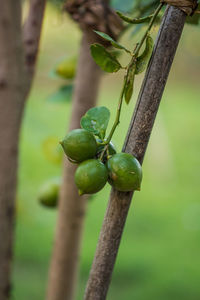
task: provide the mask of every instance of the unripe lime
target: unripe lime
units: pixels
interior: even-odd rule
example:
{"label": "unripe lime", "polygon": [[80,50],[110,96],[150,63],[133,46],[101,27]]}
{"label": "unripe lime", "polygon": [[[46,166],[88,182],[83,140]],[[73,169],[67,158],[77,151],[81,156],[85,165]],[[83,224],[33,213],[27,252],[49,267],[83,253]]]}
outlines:
{"label": "unripe lime", "polygon": [[61,143],[62,146],[67,156],[72,160],[78,163],[93,157],[95,156],[97,149],[97,144],[94,135],[84,129],[76,129],[69,132]]}
{"label": "unripe lime", "polygon": [[115,188],[120,191],[124,191],[125,192],[127,191],[140,190],[140,188],[142,177],[142,171],[141,166],[137,159],[133,156],[131,154],[125,153],[119,153],[114,155],[108,160],[107,165],[108,170],[109,174],[109,183]]}
{"label": "unripe lime", "polygon": [[90,159],[83,162],[79,165],[76,171],[75,176],[75,182],[79,190],[79,194],[81,195],[86,194],[91,194],[95,193],[99,191],[103,188],[107,181],[108,177],[108,172],[106,166],[99,160],[94,159]]}
{"label": "unripe lime", "polygon": [[73,79],[75,75],[76,69],[77,59],[74,57],[70,57],[72,58],[68,58],[60,62],[57,66],[55,72],[61,77],[67,79]]}
{"label": "unripe lime", "polygon": [[58,202],[58,197],[60,185],[60,179],[56,178],[46,182],[41,188],[39,192],[38,199],[41,204],[47,207],[56,207]]}
{"label": "unripe lime", "polygon": [[46,158],[51,162],[58,165],[62,165],[61,164],[63,157],[63,152],[58,142],[58,138],[52,136],[45,139],[42,144],[43,151]]}

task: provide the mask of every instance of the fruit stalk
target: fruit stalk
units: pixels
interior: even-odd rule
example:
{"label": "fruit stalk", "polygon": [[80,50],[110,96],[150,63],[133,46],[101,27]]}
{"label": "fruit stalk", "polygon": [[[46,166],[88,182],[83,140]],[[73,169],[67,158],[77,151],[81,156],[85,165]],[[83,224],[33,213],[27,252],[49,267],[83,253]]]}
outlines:
{"label": "fruit stalk", "polygon": [[[125,88],[127,81],[127,75],[125,75],[124,80],[123,87],[121,92],[117,109],[117,113],[116,116],[115,121],[109,134],[105,142],[105,146],[101,154],[100,159],[101,160],[103,159],[104,155],[108,148],[109,142],[110,142],[112,137],[114,133],[116,128],[120,122],[120,117],[121,109],[123,101],[124,91],[125,93]],[[128,73],[128,70],[127,71]]]}
{"label": "fruit stalk", "polygon": [[[167,9],[159,31],[153,54],[146,73],[139,96],[124,146],[123,151],[133,154],[138,160],[142,163],[148,143],[164,88],[167,81],[168,76],[183,28],[186,16],[182,11],[174,7],[168,7]],[[120,242],[133,193],[131,192],[118,192],[113,189],[111,193],[110,199],[104,220],[95,256],[86,289],[84,299],[87,300],[104,300],[106,297]]]}

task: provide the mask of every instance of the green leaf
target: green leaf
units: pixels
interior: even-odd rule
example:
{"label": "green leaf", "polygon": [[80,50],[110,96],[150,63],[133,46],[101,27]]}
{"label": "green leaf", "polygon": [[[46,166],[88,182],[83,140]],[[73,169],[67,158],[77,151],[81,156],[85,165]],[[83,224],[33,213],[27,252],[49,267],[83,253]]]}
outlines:
{"label": "green leaf", "polygon": [[117,42],[111,37],[107,34],[102,32],[96,31],[95,30],[93,31],[99,35],[99,36],[108,41],[111,42],[111,43],[115,48],[123,50],[129,53],[131,53],[131,51],[127,49],[122,45]]}
{"label": "green leaf", "polygon": [[99,136],[102,140],[105,136],[105,135],[109,120],[110,116],[110,112],[106,107],[102,106],[103,107],[97,107],[89,109],[86,113],[81,119],[80,123],[82,128],[91,132],[95,135]]}
{"label": "green leaf", "polygon": [[96,43],[94,44],[92,44],[90,48],[91,52],[91,54],[96,63],[100,66],[102,70],[110,73],[117,72],[121,67],[121,66],[117,59],[101,45]]}
{"label": "green leaf", "polygon": [[148,23],[151,19],[153,15],[145,16],[147,17],[137,18],[131,18],[125,15],[118,11],[116,12],[121,19],[126,22],[130,24],[135,24]]}
{"label": "green leaf", "polygon": [[130,101],[133,93],[134,78],[135,78],[136,65],[133,65],[128,71],[127,78],[127,82],[126,82],[124,94],[126,103],[129,104]]}
{"label": "green leaf", "polygon": [[61,86],[58,90],[49,96],[48,95],[47,101],[54,102],[67,102],[71,100],[72,96],[73,89],[73,85],[71,84],[67,85],[65,85]]}
{"label": "green leaf", "polygon": [[143,53],[137,59],[136,65],[136,69],[135,74],[137,74],[141,73],[145,70],[147,66],[153,50],[153,40],[149,34],[146,39],[146,46]]}

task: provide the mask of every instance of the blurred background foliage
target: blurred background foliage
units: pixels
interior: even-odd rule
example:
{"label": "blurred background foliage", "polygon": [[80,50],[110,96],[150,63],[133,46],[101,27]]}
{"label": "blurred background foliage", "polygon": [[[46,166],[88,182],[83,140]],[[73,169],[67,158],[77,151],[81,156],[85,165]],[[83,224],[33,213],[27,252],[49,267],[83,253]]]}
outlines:
{"label": "blurred background foliage", "polygon": [[[135,193],[127,221],[109,293],[108,300],[153,299],[172,300],[199,300],[200,296],[199,276],[200,222],[200,195],[199,174],[200,158],[199,154],[200,142],[199,130],[200,126],[199,113],[200,109],[199,92],[200,64],[200,30],[198,26],[186,25],[169,78],[144,162],[144,177],[141,192]],[[71,94],[68,88],[68,96],[55,98],[55,94],[64,86],[72,86],[73,81],[55,75],[56,66],[65,58],[78,56],[81,33],[77,25],[65,14],[61,13],[60,8],[63,1],[56,1],[56,5],[48,4],[45,16],[37,73],[25,112],[20,143],[19,177],[17,201],[17,222],[15,252],[15,261],[13,281],[13,299],[27,300],[44,299],[47,279],[48,265],[52,248],[57,210],[42,207],[38,202],[38,191],[45,181],[61,175],[62,154],[58,146],[58,141],[65,135],[71,111]],[[83,298],[84,287],[87,280],[109,195],[110,188],[108,184],[102,191],[91,197],[89,201],[81,254],[81,269],[77,296],[78,300]],[[98,104],[107,106],[112,113],[110,126],[114,117],[123,76],[123,71],[118,74],[103,76]],[[124,103],[121,122],[114,136],[114,142],[120,152],[134,107],[143,76],[143,74],[136,78],[134,95],[128,107]],[[143,27],[131,37],[130,30],[122,38],[124,44],[131,48],[139,40]],[[133,1],[123,1],[113,0],[112,4],[116,8],[126,12],[133,8]],[[134,5],[146,4],[153,1],[135,1]],[[152,29],[155,38],[158,27]],[[126,54],[119,59],[126,62]]]}

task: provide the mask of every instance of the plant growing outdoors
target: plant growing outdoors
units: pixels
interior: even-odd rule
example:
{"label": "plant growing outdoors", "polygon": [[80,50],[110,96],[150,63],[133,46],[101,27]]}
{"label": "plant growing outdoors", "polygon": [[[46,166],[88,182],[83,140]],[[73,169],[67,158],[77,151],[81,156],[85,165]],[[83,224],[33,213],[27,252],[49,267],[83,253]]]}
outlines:
{"label": "plant growing outdoors", "polygon": [[[125,142],[123,150],[136,156],[140,163],[142,163],[150,136],[156,115],[165,85],[182,31],[186,16],[193,14],[197,6],[197,1],[180,1],[179,3],[174,1],[165,1],[173,6],[167,8],[163,19],[150,63],[144,79],[130,126]],[[95,256],[91,270],[85,293],[84,300],[101,300],[106,299],[108,289],[120,242],[129,208],[133,194],[132,192],[124,193],[120,192],[112,188],[110,199],[104,220]],[[136,74],[137,64],[136,61],[133,65],[133,74]],[[125,79],[125,88],[132,91],[132,84],[129,89]],[[161,3],[151,19],[155,17],[157,11],[162,7]],[[148,32],[146,32],[142,40],[148,37]],[[137,48],[140,44],[136,46],[135,52],[137,53]],[[124,20],[127,18],[122,16]]]}
{"label": "plant growing outdoors", "polygon": [[[62,146],[69,160],[73,163],[78,163],[82,162],[77,169],[75,175],[75,182],[79,190],[79,195],[96,193],[103,188],[108,180],[111,185],[120,191],[126,191],[140,190],[142,176],[142,172],[140,164],[136,158],[130,154],[121,153],[112,155],[109,151],[109,146],[114,133],[120,121],[120,116],[122,104],[124,99],[128,105],[133,94],[134,76],[144,71],[147,65],[153,49],[153,40],[150,35],[150,31],[163,5],[164,4],[160,4],[153,14],[144,18],[131,19],[120,13],[117,14],[127,23],[132,24],[144,23],[150,20],[149,24],[139,43],[137,43],[133,51],[128,49],[116,41],[106,33],[95,31],[99,36],[112,44],[112,46],[126,52],[131,58],[129,64],[123,68],[115,56],[102,45],[97,43],[91,45],[91,54],[96,63],[101,67],[103,71],[111,73],[119,71],[121,69],[125,69],[125,73],[123,85],[118,104],[115,120],[110,132],[106,139],[105,136],[110,116],[109,110],[105,107],[99,107],[90,109],[82,118],[80,122],[82,129],[76,129],[70,132],[61,143]],[[145,48],[140,55],[140,50],[144,42],[146,43]],[[95,137],[99,138],[98,146],[101,150],[97,150],[97,143]]]}
{"label": "plant growing outdoors", "polygon": [[[111,72],[116,72],[121,69],[125,71],[124,81],[116,116],[115,122],[107,138],[103,137],[99,138],[92,128],[92,133],[95,138],[100,140],[100,156],[96,155],[92,159],[102,159],[104,166],[107,160],[114,158],[110,156],[108,150],[111,139],[119,122],[121,110],[121,106],[124,99],[128,105],[133,91],[134,77],[145,69],[151,55],[153,43],[150,33],[152,25],[156,23],[159,18],[158,14],[162,5],[161,3],[152,15],[152,9],[158,1],[153,1],[146,6],[144,11],[139,7],[141,14],[147,9],[151,14],[144,18],[131,18],[119,12],[118,14],[121,19],[129,24],[125,26],[124,31],[134,24],[136,24],[135,33],[144,24],[149,23],[148,28],[139,43],[132,49],[128,49],[119,43],[112,37],[101,30],[97,30],[94,25],[97,35],[104,39],[106,43],[110,43],[118,50],[125,51],[130,57],[130,63],[126,66],[122,66],[117,57],[113,52],[105,48],[98,42],[91,46],[91,53],[95,61],[104,71]],[[63,181],[63,189],[61,186],[61,203],[59,209],[59,217],[57,231],[55,248],[51,268],[49,286],[48,299],[59,299],[65,297],[72,298],[71,290],[74,273],[69,277],[68,275],[71,271],[71,261],[75,258],[68,251],[66,255],[67,245],[72,244],[71,249],[73,249],[74,242],[74,232],[67,232],[64,238],[62,234],[64,227],[66,231],[81,212],[85,199],[83,196],[83,201],[72,202],[79,199],[75,191],[71,192],[74,179],[75,168],[73,164],[66,164],[67,168],[67,173],[65,170]],[[111,244],[112,237],[108,234],[108,247],[100,240],[98,248],[98,256],[107,260],[102,263],[106,267],[107,262],[111,266],[108,270],[108,278],[103,271],[100,276],[100,280],[98,284],[90,277],[87,290],[89,292],[92,285],[93,293],[96,285],[98,294],[98,289],[105,289],[105,285],[103,281],[106,281],[111,274],[125,220],[132,195],[132,192],[123,193],[119,192],[115,189],[112,193],[111,202],[112,203],[109,207],[102,231],[102,240],[104,235],[109,230],[105,224],[111,224],[112,229],[110,233],[118,236],[114,250]],[[135,141],[137,141],[137,134],[141,134],[140,140],[143,150],[134,150],[133,142],[125,147],[123,151],[129,152],[131,159],[134,155],[141,164],[149,137],[155,116],[154,112],[149,111],[149,116],[144,117],[145,112],[142,109],[142,117],[149,123],[142,126],[144,131],[146,127],[146,132],[138,132],[141,124],[137,124],[139,129],[134,131],[135,135]],[[170,55],[169,64],[167,64],[168,69],[164,74],[164,83],[165,83],[177,45],[181,32],[182,26],[175,36]],[[75,17],[74,19],[79,22],[82,28],[87,27],[83,20],[87,21],[87,17],[80,19],[74,8],[69,10]],[[76,122],[72,122],[73,126],[69,126],[71,130],[79,128],[79,122],[77,117]],[[164,86],[163,83],[158,91],[158,97],[159,103]],[[109,253],[113,250],[113,254],[110,259],[105,254],[106,249],[110,249]],[[115,201],[113,202],[113,196],[116,196],[119,207],[115,207]],[[89,127],[93,127],[89,121],[89,125],[86,129],[81,122],[81,126],[88,131]],[[92,269],[91,274],[96,273],[96,264]],[[133,120],[137,119],[139,112],[137,112],[132,121],[137,128]],[[82,106],[79,101],[79,107],[75,106],[78,112]],[[115,187],[110,174],[109,182]],[[131,128],[127,139],[132,138]],[[145,42],[145,50],[141,53],[142,46]],[[146,107],[147,112],[151,102],[149,101]],[[159,78],[157,76],[155,81],[157,86]],[[119,227],[115,226],[118,221],[116,220],[120,220]],[[90,299],[97,299],[96,296],[92,295]],[[74,158],[68,158],[75,164]],[[77,228],[80,228],[80,222],[77,222]],[[58,263],[62,260],[63,262],[62,266]],[[160,70],[159,64],[155,67]],[[99,187],[91,193],[98,191]],[[123,194],[122,205],[120,202]],[[97,271],[96,281],[99,275]],[[79,0],[76,8],[80,5]],[[85,161],[80,163],[79,168]],[[78,143],[74,142],[77,148]],[[69,221],[69,211],[71,216]],[[158,73],[161,78],[163,75]],[[163,48],[165,44],[163,39]],[[92,192],[88,190],[83,192]],[[81,232],[77,230],[78,235]],[[96,111],[93,109],[92,114]],[[129,189],[132,191],[136,188]],[[124,200],[127,196],[128,200]],[[83,211],[80,215],[84,215]],[[119,231],[121,235],[117,235]],[[88,82],[86,81],[85,88]],[[153,101],[150,95],[150,100]],[[83,116],[83,113],[78,115]],[[80,189],[82,191],[82,185]]]}
{"label": "plant growing outdoors", "polygon": [[[59,216],[48,291],[48,300],[72,299],[74,294],[81,236],[88,194],[96,193],[104,187],[107,182],[113,187],[110,199],[85,295],[85,299],[105,299],[133,192],[141,189],[142,173],[141,167],[161,98],[184,24],[187,15],[189,16],[186,21],[197,25],[199,21],[199,14],[193,14],[198,2],[190,0],[175,1],[167,0],[159,4],[157,0],[133,1],[135,5],[124,9],[126,2],[115,0],[111,2],[117,4],[119,11],[117,17],[110,7],[107,0],[73,0],[66,3],[65,8],[79,24],[83,33],[80,48],[80,57],[78,61],[75,57],[59,62],[55,69],[55,74],[65,80],[64,85],[48,98],[54,101],[69,99],[73,89],[72,110],[69,133],[61,143],[65,153],[63,179],[53,178],[42,187],[39,196],[40,203],[47,207],[57,207],[59,201]],[[31,0],[27,16],[22,16],[21,1],[1,1],[0,19],[0,141],[0,262],[0,300],[6,300],[10,298],[11,283],[10,279],[15,218],[15,203],[16,196],[19,138],[25,103],[32,85],[46,0]],[[100,68],[107,73],[125,72],[115,118],[113,124],[109,125],[110,112],[106,107],[95,107],[100,79],[102,74]],[[134,78],[148,67],[122,152],[117,151],[111,139],[117,134],[121,117],[122,105],[129,105],[134,89]],[[62,149],[55,137],[49,137],[43,143],[43,151],[49,161],[60,165],[63,155]],[[144,33],[136,45],[126,47],[120,43],[120,36],[129,29],[132,36],[142,28]],[[154,24],[158,24],[161,18],[159,13],[164,3],[178,7],[168,6],[154,47],[151,35],[151,29]],[[123,52],[130,60],[126,66],[122,63],[118,54]],[[72,81],[76,72],[76,81]],[[29,1],[22,1],[26,5]],[[54,0],[61,2],[65,0]],[[54,148],[56,142],[58,147]]]}

